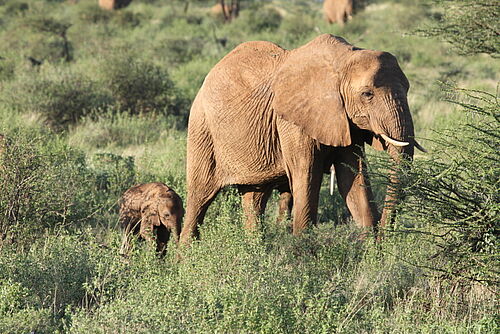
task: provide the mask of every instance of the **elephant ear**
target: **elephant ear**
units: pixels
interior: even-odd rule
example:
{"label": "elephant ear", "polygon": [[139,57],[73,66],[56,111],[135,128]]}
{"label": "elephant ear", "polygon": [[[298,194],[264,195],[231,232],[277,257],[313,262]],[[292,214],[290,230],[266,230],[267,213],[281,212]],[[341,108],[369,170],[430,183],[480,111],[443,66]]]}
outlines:
{"label": "elephant ear", "polygon": [[353,47],[344,40],[328,34],[318,37],[309,43],[297,49],[290,51],[287,58],[278,70],[271,86],[274,94],[273,108],[282,118],[297,125],[309,136],[326,145],[335,146],[349,146],[351,142],[349,123],[340,91],[341,64]]}

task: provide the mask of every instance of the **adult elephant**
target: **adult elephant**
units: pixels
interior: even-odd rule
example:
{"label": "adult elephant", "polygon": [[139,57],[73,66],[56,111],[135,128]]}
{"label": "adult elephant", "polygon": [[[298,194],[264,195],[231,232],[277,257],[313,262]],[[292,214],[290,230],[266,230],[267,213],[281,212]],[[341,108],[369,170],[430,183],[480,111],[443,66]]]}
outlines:
{"label": "adult elephant", "polygon": [[[372,227],[377,223],[379,216],[365,171],[363,144],[368,142],[378,149],[386,149],[396,161],[403,155],[411,159],[418,143],[414,140],[414,128],[407,101],[408,81],[399,66],[395,57],[388,53],[361,49],[353,46],[340,37],[324,34],[305,45],[293,50],[286,50],[273,43],[260,41],[243,43],[228,54],[209,72],[193,103],[189,119],[187,150],[187,209],[180,242],[188,243],[191,237],[198,235],[197,227],[203,221],[207,208],[221,188],[228,185],[237,185],[243,197],[243,207],[247,217],[247,226],[252,228],[256,221],[255,216],[261,214],[271,191],[277,188],[285,195],[289,190],[293,196],[293,233],[297,235],[311,223],[316,222],[321,176],[334,165],[339,190],[357,224],[362,227]],[[387,191],[385,217],[394,205],[395,191]],[[391,189],[397,189],[398,179],[393,175]]]}
{"label": "adult elephant", "polygon": [[329,23],[337,23],[342,25],[349,20],[352,16],[354,9],[354,0],[323,0],[323,10],[325,18]]}
{"label": "adult elephant", "polygon": [[120,9],[128,6],[132,0],[99,0],[99,5],[102,9],[109,10]]}

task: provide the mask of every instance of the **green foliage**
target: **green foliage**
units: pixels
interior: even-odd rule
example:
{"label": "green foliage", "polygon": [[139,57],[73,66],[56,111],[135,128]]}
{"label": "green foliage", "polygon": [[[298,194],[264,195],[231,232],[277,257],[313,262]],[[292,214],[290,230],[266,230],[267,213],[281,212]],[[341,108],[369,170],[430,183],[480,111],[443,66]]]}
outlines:
{"label": "green foliage", "polygon": [[[75,305],[84,297],[85,291],[83,285],[90,275],[90,269],[88,261],[89,256],[87,247],[74,247],[77,243],[76,237],[65,237],[61,236],[57,238],[51,237],[34,242],[33,246],[30,250],[14,254],[10,257],[10,261],[4,261],[0,262],[2,278],[14,280],[24,287],[30,287],[23,290],[26,295],[28,290],[32,299],[30,303],[28,296],[24,296],[24,302],[28,303],[45,308],[53,307],[56,314],[62,312],[67,305]],[[8,252],[8,246],[1,251]],[[38,278],[34,281],[32,277]]]}
{"label": "green foliage", "polygon": [[36,39],[31,45],[29,53],[34,58],[43,63],[44,62],[57,63],[62,60],[69,61],[73,58],[72,54],[73,50],[71,43],[56,36],[52,36],[44,36]]}
{"label": "green foliage", "polygon": [[191,39],[179,38],[170,38],[172,37],[162,40],[158,43],[159,45],[154,49],[159,53],[164,55],[167,61],[171,64],[180,64],[188,62],[192,60],[201,54],[203,50],[205,43],[204,39],[196,37]]}
{"label": "green foliage", "polygon": [[118,113],[111,111],[105,112],[101,110],[83,119],[78,126],[73,129],[69,139],[70,144],[78,146],[82,148],[102,149],[107,150],[114,147],[124,147],[139,145],[144,145],[158,141],[162,134],[169,132],[171,128],[176,126],[176,119],[172,117],[157,115],[132,115],[124,113]]}
{"label": "green foliage", "polygon": [[36,309],[31,307],[27,307],[16,311],[11,312],[0,318],[0,331],[4,333],[21,334],[34,332],[39,333],[53,333],[56,329],[53,324],[53,316],[49,308],[42,308]]}
{"label": "green foliage", "polygon": [[118,15],[115,17],[115,21],[118,25],[123,26],[128,26],[133,28],[138,26],[140,25],[143,18],[140,14],[136,14],[128,11],[123,11],[119,13],[122,15]]}
{"label": "green foliage", "polygon": [[245,10],[241,11],[240,16],[237,21],[237,24],[244,27],[250,31],[255,32],[259,32],[265,30],[271,31],[279,28],[282,20],[282,16],[275,8],[268,6],[261,6],[255,5]]}
{"label": "green foliage", "polygon": [[42,333],[53,333],[61,329],[62,325],[67,322],[69,308],[84,305],[91,307],[107,300],[112,292],[118,288],[118,279],[125,271],[125,265],[119,258],[117,252],[111,253],[87,231],[79,235],[60,235],[44,236],[32,243],[29,249],[20,251],[19,247],[11,246],[0,247],[0,326],[1,332],[16,333],[25,333],[30,330]]}
{"label": "green foliage", "polygon": [[[39,32],[51,34],[53,40],[45,43],[48,49],[55,49],[52,54],[59,57],[53,56],[51,60],[57,60],[61,59],[67,62],[72,60],[73,57],[71,53],[72,49],[72,46],[67,37],[67,30],[71,27],[71,23],[64,22],[48,17],[42,17],[37,16],[28,18],[26,24],[34,30]],[[47,56],[38,52],[37,51],[36,56]]]}
{"label": "green foliage", "polygon": [[2,10],[5,15],[23,15],[29,8],[28,2],[24,2],[15,0],[9,0],[11,1],[6,1],[6,3],[1,5],[3,6]]}
{"label": "green foliage", "polygon": [[81,5],[79,9],[78,18],[85,23],[95,24],[102,23],[106,23],[110,21],[112,14],[110,11],[103,10],[99,7],[97,2],[86,2]]}
{"label": "green foliage", "polygon": [[152,112],[181,117],[186,117],[187,112],[188,102],[176,88],[174,84],[171,80],[166,70],[159,66],[131,55],[126,55],[119,54],[108,59],[101,65],[102,79],[105,86],[110,92],[114,100],[117,107],[120,111],[125,111],[135,114],[139,114]]}
{"label": "green foliage", "polygon": [[27,25],[33,29],[37,31],[49,33],[54,34],[60,36],[64,35],[71,25],[71,24],[64,22],[59,21],[52,18],[42,17],[35,17],[27,19]]}
{"label": "green foliage", "polygon": [[[235,212],[233,205],[239,199],[229,194],[220,203],[216,216],[210,217],[202,228],[203,240],[182,251],[182,262],[175,261],[175,250],[170,248],[166,261],[158,261],[150,250],[137,250],[131,257],[127,275],[116,276],[115,298],[97,308],[81,309],[73,314],[70,332],[167,332],[172,333],[243,332],[284,333],[296,332],[315,333],[404,332],[411,328],[432,328],[431,332],[494,333],[493,318],[484,317],[484,312],[491,312],[495,302],[487,303],[489,308],[479,307],[483,302],[470,300],[467,305],[456,308],[454,315],[442,315],[444,301],[450,302],[446,306],[459,305],[456,290],[451,286],[429,286],[424,271],[389,253],[408,253],[408,260],[424,259],[429,253],[424,249],[416,250],[421,241],[414,237],[391,239],[381,247],[357,240],[358,232],[346,226],[334,228],[330,225],[317,226],[301,238],[294,238],[282,228],[267,220],[266,233],[247,233],[241,229],[241,212]],[[465,314],[476,319],[484,319],[484,326],[463,322]]]}
{"label": "green foliage", "polygon": [[10,240],[29,239],[48,228],[61,228],[69,224],[74,225],[80,219],[88,215],[89,206],[89,195],[87,186],[88,174],[85,168],[85,161],[81,153],[71,149],[57,139],[47,141],[48,137],[41,134],[24,132],[6,133],[7,140],[0,158],[0,168],[2,175],[0,182],[0,232],[4,240],[7,236]]}
{"label": "green foliage", "polygon": [[0,59],[0,82],[5,81],[7,81],[13,78],[15,74],[16,63],[12,59],[6,60],[8,59]]}
{"label": "green foliage", "polygon": [[433,0],[434,3],[444,10],[442,13],[436,17],[436,22],[434,26],[428,29],[422,31],[430,36],[435,36],[453,44],[457,52],[464,55],[469,55],[481,53],[485,53],[490,54],[494,57],[500,57],[500,25],[499,21],[500,13],[500,8],[496,0]]}
{"label": "green foliage", "polygon": [[449,93],[456,92],[461,95],[451,97],[450,102],[456,103],[469,113],[468,119],[456,128],[445,131],[436,140],[439,149],[427,159],[419,163],[409,176],[409,184],[405,191],[410,197],[403,208],[416,224],[427,224],[432,227],[430,237],[439,247],[435,256],[440,258],[444,262],[432,265],[445,277],[463,277],[491,284],[499,284],[498,274],[494,264],[498,262],[500,249],[498,219],[500,212],[500,163],[497,149],[500,145],[500,120],[498,96],[479,91],[461,90],[455,89]]}
{"label": "green foliage", "polygon": [[281,24],[281,28],[283,32],[290,36],[291,40],[299,38],[311,33],[314,29],[315,25],[315,21],[309,16],[301,14],[297,14],[292,16],[286,17]]}
{"label": "green foliage", "polygon": [[0,316],[3,317],[20,310],[26,306],[26,301],[29,295],[29,291],[25,288],[19,283],[14,281],[8,280],[0,280]]}
{"label": "green foliage", "polygon": [[135,178],[135,169],[133,157],[124,157],[110,153],[96,153],[91,160],[90,165],[93,170],[96,177],[96,183],[97,189],[104,192],[107,197],[112,196],[112,198],[118,198],[126,190],[134,184]]}
{"label": "green foliage", "polygon": [[189,101],[193,101],[197,93],[203,82],[205,77],[216,62],[216,60],[211,58],[207,59],[203,59],[195,58],[191,62],[183,64],[177,67],[172,73],[172,78],[176,83],[179,88],[184,92]]}
{"label": "green foliage", "polygon": [[[110,99],[98,90],[94,82],[82,75],[65,71],[49,70],[41,74],[28,74],[12,85],[6,92],[4,99],[14,108],[20,111],[39,115],[43,121],[51,128],[58,131],[63,130],[76,123],[84,116],[94,109],[104,105]],[[18,96],[25,96],[20,100]]]}

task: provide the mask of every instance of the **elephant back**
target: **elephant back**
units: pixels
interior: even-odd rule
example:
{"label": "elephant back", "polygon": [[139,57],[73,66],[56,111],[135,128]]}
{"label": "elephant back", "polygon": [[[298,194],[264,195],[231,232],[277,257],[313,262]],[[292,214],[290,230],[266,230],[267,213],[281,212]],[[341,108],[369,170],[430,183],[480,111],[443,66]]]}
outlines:
{"label": "elephant back", "polygon": [[[207,88],[207,93],[212,95],[215,93],[219,94],[223,97],[232,98],[231,93],[238,94],[243,89],[247,91],[257,88],[262,85],[265,81],[269,81],[279,65],[285,57],[288,51],[273,43],[264,41],[253,41],[240,44],[215,65],[206,78],[206,82],[210,84]],[[219,93],[224,92],[224,94]]]}

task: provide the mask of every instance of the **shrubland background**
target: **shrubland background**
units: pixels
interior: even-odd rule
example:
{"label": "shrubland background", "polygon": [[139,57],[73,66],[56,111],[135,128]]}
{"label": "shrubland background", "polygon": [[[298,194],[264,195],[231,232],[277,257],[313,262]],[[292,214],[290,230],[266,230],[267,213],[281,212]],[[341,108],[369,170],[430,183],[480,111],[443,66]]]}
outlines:
{"label": "shrubland background", "polygon": [[[102,11],[95,1],[32,0],[28,1],[0,0],[0,133],[6,136],[0,147],[0,333],[215,333],[497,333],[499,180],[498,37],[498,5],[493,1],[364,1],[364,7],[344,28],[323,22],[320,2],[303,0],[243,1],[240,16],[228,25],[209,13],[214,1],[133,0],[128,8],[114,12]],[[233,188],[224,191],[210,208],[201,231],[202,239],[183,251],[180,263],[171,244],[166,259],[158,260],[151,245],[138,242],[129,258],[118,256],[121,234],[119,229],[116,202],[123,191],[136,183],[164,181],[185,198],[185,157],[186,127],[190,104],[210,68],[237,44],[250,40],[270,40],[286,48],[296,48],[322,33],[338,34],[359,47],[388,51],[396,55],[411,84],[409,99],[419,140],[431,152],[416,155],[413,171],[404,174],[406,201],[401,205],[395,225],[386,231],[383,243],[361,242],[339,195],[329,196],[326,181],[322,190],[318,225],[299,238],[291,237],[285,225],[275,224],[275,198],[271,201],[261,231],[252,236],[243,232],[239,197]],[[380,206],[385,184],[384,170],[390,167],[385,156],[368,150],[369,163],[373,173],[372,182]]]}

